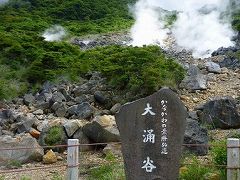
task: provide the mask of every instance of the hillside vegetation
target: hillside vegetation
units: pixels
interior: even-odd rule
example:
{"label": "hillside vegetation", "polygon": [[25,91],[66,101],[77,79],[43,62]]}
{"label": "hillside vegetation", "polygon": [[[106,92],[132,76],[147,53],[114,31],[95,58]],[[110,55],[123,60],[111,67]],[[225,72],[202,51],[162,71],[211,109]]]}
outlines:
{"label": "hillside vegetation", "polygon": [[[65,65],[70,58],[73,61],[80,58],[77,57],[80,53],[79,49],[66,43],[52,42],[47,42],[41,37],[45,29],[50,27],[55,24],[61,25],[67,30],[70,35],[81,35],[95,33],[105,33],[105,32],[122,30],[130,27],[133,21],[132,17],[129,14],[127,4],[134,2],[131,0],[113,0],[109,1],[103,0],[86,1],[80,0],[65,1],[61,0],[10,0],[8,4],[2,5],[0,8],[0,71],[0,98],[10,98],[18,95],[24,92],[37,82],[41,82],[48,79],[53,79],[56,69],[66,68]],[[32,71],[39,73],[37,77],[31,74]],[[56,62],[59,67],[54,67]],[[54,72],[50,69],[56,68]]]}
{"label": "hillside vegetation", "polygon": [[[184,75],[184,70],[176,63],[171,58],[167,58],[159,48],[154,46],[139,48],[129,47],[111,46],[103,48],[98,48],[86,51],[82,51],[76,46],[70,44],[66,41],[62,42],[46,42],[42,36],[45,30],[53,25],[60,25],[64,27],[68,33],[67,39],[72,36],[80,36],[90,34],[113,32],[125,30],[130,28],[134,21],[128,9],[128,4],[132,4],[137,0],[73,0],[69,1],[59,0],[10,0],[8,4],[0,6],[0,90],[0,99],[13,97],[19,95],[31,89],[47,80],[56,80],[61,76],[75,81],[89,71],[94,70],[101,71],[108,79],[110,83],[114,88],[123,90],[127,89],[134,92],[141,87],[144,95],[150,93],[156,90],[163,85],[175,86],[180,82]],[[239,14],[235,14],[234,27],[239,31]]]}

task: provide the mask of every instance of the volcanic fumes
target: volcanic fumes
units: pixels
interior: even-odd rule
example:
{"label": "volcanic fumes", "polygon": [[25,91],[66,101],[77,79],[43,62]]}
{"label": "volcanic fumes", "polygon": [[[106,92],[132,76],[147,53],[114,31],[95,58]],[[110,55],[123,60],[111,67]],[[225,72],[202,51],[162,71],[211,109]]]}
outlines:
{"label": "volcanic fumes", "polygon": [[[170,32],[175,39],[178,46],[190,51],[192,51],[194,57],[201,58],[210,56],[212,52],[220,47],[225,47],[234,46],[233,37],[237,34],[232,30],[231,23],[231,14],[233,10],[236,10],[236,4],[239,4],[239,0],[203,0],[199,1],[193,0],[185,0],[180,3],[176,0],[139,0],[131,9],[135,18],[135,23],[131,29],[132,45],[138,46],[154,44],[159,45],[164,48],[164,41]],[[164,19],[168,13],[176,12],[177,18],[171,26],[166,26],[166,19]],[[234,8],[230,8],[231,4],[235,4]]]}

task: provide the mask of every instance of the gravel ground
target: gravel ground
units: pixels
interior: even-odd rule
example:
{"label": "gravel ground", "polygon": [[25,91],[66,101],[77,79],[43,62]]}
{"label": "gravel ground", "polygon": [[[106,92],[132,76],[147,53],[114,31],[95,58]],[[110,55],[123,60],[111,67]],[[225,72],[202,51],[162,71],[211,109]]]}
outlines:
{"label": "gravel ground", "polygon": [[[0,174],[0,180],[65,180],[66,178],[67,173],[66,160],[66,156],[64,156],[63,161],[59,161],[56,163],[47,165],[42,163],[36,163],[38,162],[21,165],[23,166],[22,167],[14,168],[7,168],[1,167],[0,170],[2,171],[15,170],[17,171],[22,170],[26,170],[28,171],[19,172],[15,172],[4,174]],[[90,168],[96,167],[107,162],[104,158],[104,154],[100,152],[88,152],[84,153],[80,153],[79,162],[80,175],[79,180],[86,180],[88,176],[87,174]],[[46,169],[32,170],[28,170],[34,168],[44,168]],[[60,166],[58,167],[53,168],[55,167],[54,166]]]}
{"label": "gravel ground", "polygon": [[197,106],[210,100],[217,96],[231,96],[234,98],[240,97],[240,71],[239,69],[234,71],[229,69],[224,68],[222,73],[220,74],[213,74],[212,80],[208,82],[208,89],[204,91],[198,91],[194,93],[184,90],[181,91],[181,99],[186,106],[191,110],[192,110]]}
{"label": "gravel ground", "polygon": [[[66,175],[66,170],[65,163],[63,162],[57,162],[57,163],[49,165],[45,165],[41,163],[36,163],[26,164],[21,167],[16,169],[11,169],[16,171],[21,170],[25,170],[33,168],[45,168],[47,169],[31,170],[33,171],[16,172],[12,173],[2,174],[4,180],[60,180],[61,177],[63,180]],[[54,168],[50,168],[54,166],[62,166],[60,167]],[[60,179],[57,179],[58,178]]]}

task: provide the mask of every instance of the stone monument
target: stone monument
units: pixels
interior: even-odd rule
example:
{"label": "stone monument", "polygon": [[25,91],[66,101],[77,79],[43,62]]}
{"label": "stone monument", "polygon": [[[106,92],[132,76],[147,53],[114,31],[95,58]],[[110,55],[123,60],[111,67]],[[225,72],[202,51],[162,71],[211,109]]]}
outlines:
{"label": "stone monument", "polygon": [[129,180],[177,180],[179,173],[179,164],[185,128],[185,123],[187,115],[186,109],[180,100],[174,92],[167,88],[163,88],[152,95],[134,102],[125,104],[117,114],[116,119],[120,134],[122,145],[122,149],[124,160],[126,179]]}

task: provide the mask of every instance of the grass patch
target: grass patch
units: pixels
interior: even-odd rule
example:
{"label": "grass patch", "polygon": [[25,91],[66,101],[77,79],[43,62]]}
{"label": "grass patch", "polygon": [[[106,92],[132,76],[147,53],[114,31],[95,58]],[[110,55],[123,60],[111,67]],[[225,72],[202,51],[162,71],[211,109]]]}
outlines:
{"label": "grass patch", "polygon": [[96,168],[94,168],[90,170],[88,180],[96,180],[94,179],[103,180],[125,180],[124,167],[123,165],[117,164],[104,164],[106,165],[102,165]]}
{"label": "grass patch", "polygon": [[54,173],[52,178],[50,179],[53,180],[63,180],[64,179],[60,174],[56,173]]}
{"label": "grass patch", "polygon": [[31,178],[26,176],[23,176],[19,179],[22,180],[31,180]]}
{"label": "grass patch", "polygon": [[190,164],[185,166],[180,169],[180,173],[179,178],[181,180],[193,180],[194,177],[194,180],[199,180],[214,179],[214,178],[222,180],[226,180],[226,175],[224,171],[224,170],[216,168],[216,167],[202,165],[200,160],[199,160],[195,157],[191,157],[191,161]]}
{"label": "grass patch", "polygon": [[88,180],[97,180],[95,179],[102,180],[125,180],[124,166],[122,162],[118,162],[117,158],[112,154],[110,153],[106,155],[105,159],[107,162],[97,167],[91,168],[88,172]]}
{"label": "grass patch", "polygon": [[10,169],[15,168],[21,168],[22,167],[22,163],[20,161],[16,160],[10,160],[10,162],[9,160],[6,166],[6,167]]}

